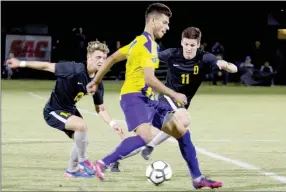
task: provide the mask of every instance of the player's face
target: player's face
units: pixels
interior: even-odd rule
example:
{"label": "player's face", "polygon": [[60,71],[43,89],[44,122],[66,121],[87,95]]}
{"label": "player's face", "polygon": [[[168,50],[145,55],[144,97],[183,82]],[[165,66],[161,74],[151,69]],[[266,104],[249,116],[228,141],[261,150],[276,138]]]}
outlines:
{"label": "player's face", "polygon": [[165,33],[169,30],[169,17],[163,14],[162,14],[155,16],[153,23],[154,21],[154,31],[153,31],[155,39],[159,39],[163,37]]}
{"label": "player's face", "polygon": [[181,44],[183,48],[183,54],[186,59],[191,59],[195,57],[197,50],[200,46],[200,44],[199,44],[197,39],[191,39],[183,38],[181,42]]}
{"label": "player's face", "polygon": [[107,57],[107,56],[108,55],[103,52],[98,50],[94,52],[93,53],[88,55],[87,62],[89,72],[90,71],[94,71],[94,72],[98,70],[102,66],[105,61]]}

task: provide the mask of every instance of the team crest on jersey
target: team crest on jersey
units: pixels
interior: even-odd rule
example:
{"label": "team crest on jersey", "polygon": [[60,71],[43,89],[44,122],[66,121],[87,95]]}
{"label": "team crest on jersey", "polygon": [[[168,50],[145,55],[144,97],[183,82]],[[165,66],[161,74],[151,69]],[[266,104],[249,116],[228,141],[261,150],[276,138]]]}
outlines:
{"label": "team crest on jersey", "polygon": [[152,62],[155,63],[157,62],[157,58],[152,58]]}

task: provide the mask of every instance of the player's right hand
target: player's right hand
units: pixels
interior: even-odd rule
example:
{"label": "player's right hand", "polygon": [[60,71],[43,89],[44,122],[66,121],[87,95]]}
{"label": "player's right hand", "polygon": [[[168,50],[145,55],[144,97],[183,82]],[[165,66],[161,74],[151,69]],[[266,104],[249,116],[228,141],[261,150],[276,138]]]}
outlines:
{"label": "player's right hand", "polygon": [[7,63],[9,67],[14,68],[18,68],[20,65],[20,60],[19,60],[15,58],[11,58],[7,60]]}
{"label": "player's right hand", "polygon": [[186,95],[180,93],[176,93],[174,97],[175,101],[182,104],[182,105],[186,105],[187,103],[187,99]]}
{"label": "player's right hand", "polygon": [[87,93],[93,95],[94,95],[97,90],[98,86],[98,85],[92,81],[88,83],[86,87]]}

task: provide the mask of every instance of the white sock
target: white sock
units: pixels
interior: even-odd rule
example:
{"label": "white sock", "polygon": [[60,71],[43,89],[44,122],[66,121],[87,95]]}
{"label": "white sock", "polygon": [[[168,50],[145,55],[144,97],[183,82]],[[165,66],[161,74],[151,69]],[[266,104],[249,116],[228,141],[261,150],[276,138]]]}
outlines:
{"label": "white sock", "polygon": [[137,149],[136,149],[130,153],[126,156],[122,156],[121,159],[125,159],[135,155],[137,154],[145,148],[145,146],[142,147]]}
{"label": "white sock", "polygon": [[75,172],[79,169],[78,158],[78,153],[77,148],[75,142],[72,147],[71,153],[70,155],[70,159],[68,165],[68,169],[66,169],[70,172]]}
{"label": "white sock", "polygon": [[160,131],[152,140],[151,142],[146,145],[153,147],[154,147],[160,144],[166,140],[170,137],[169,135],[162,131]]}
{"label": "white sock", "polygon": [[200,182],[203,177],[203,175],[202,175],[198,177],[192,180],[195,182]]}
{"label": "white sock", "polygon": [[78,153],[79,162],[82,162],[88,159],[86,157],[87,145],[88,145],[87,132],[82,132],[76,131],[74,134],[74,139]]}

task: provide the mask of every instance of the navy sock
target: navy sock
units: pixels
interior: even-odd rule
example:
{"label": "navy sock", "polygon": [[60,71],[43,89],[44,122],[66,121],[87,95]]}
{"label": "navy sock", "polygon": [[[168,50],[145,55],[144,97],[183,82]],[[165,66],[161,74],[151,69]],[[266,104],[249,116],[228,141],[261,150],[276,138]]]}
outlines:
{"label": "navy sock", "polygon": [[193,179],[197,178],[201,176],[202,176],[201,172],[199,168],[199,165],[197,157],[195,148],[193,144],[192,143],[190,133],[188,130],[185,134],[185,135],[178,139],[180,149],[181,153],[187,164],[191,175]]}

